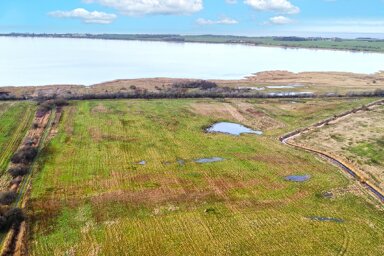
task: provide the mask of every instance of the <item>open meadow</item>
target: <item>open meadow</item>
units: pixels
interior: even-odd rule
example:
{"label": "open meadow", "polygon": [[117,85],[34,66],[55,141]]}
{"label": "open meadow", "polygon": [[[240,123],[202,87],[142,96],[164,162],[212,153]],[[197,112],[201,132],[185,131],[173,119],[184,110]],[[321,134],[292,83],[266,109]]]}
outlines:
{"label": "open meadow", "polygon": [[[30,218],[29,255],[42,255],[381,255],[384,250],[384,212],[356,181],[352,180],[336,167],[313,155],[281,144],[278,139],[280,135],[372,101],[372,99],[329,99],[325,101],[318,99],[268,100],[262,99],[236,100],[185,99],[181,100],[112,100],[74,101],[64,108],[56,135],[43,150],[37,160],[38,169],[33,173],[32,188],[26,212]],[[237,136],[204,132],[206,128],[218,121],[236,122],[261,131],[262,135],[249,134]],[[310,179],[303,182],[286,181],[288,175],[304,175]],[[201,158],[215,158],[215,162],[201,163]],[[330,191],[337,191],[337,196],[330,198],[325,195]]]}
{"label": "open meadow", "polygon": [[32,103],[20,102],[0,102],[0,168],[0,174],[3,175],[7,167],[10,159],[14,152],[18,148],[28,129],[32,126],[32,122],[35,111],[35,107]]}

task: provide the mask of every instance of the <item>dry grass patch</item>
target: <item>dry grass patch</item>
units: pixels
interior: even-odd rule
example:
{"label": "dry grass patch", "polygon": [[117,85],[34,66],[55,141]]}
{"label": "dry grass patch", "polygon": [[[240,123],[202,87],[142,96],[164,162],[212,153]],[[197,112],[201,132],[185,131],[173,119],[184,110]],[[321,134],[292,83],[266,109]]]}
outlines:
{"label": "dry grass patch", "polygon": [[310,132],[296,139],[297,142],[303,143],[311,146],[342,157],[346,160],[355,164],[366,174],[366,178],[384,190],[384,164],[383,157],[381,157],[383,145],[384,119],[384,106],[379,106],[367,111],[358,112],[329,123],[329,125]]}

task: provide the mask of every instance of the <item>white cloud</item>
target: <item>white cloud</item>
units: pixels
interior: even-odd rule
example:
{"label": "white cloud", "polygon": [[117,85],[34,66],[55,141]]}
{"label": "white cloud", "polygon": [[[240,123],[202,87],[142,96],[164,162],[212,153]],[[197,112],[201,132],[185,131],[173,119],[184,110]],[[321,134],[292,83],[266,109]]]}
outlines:
{"label": "white cloud", "polygon": [[217,20],[213,20],[201,18],[200,18],[196,20],[197,24],[202,25],[213,25],[217,24],[226,25],[232,25],[240,23],[236,20],[231,18],[224,18]]}
{"label": "white cloud", "polygon": [[227,2],[225,3],[232,4],[236,4],[237,2],[237,0],[224,0]]}
{"label": "white cloud", "polygon": [[284,16],[276,16],[269,19],[270,23],[278,25],[282,25],[289,24],[293,22],[292,19],[288,18]]}
{"label": "white cloud", "polygon": [[287,0],[245,0],[244,3],[259,11],[272,11],[289,14],[296,14],[300,12],[300,8],[296,6],[295,6],[290,2]]}
{"label": "white cloud", "polygon": [[102,5],[116,9],[125,15],[131,16],[142,15],[158,14],[167,15],[178,15],[189,14],[197,12],[203,9],[203,0],[83,0],[84,2],[89,3],[98,3]]}
{"label": "white cloud", "polygon": [[58,18],[74,18],[83,20],[86,23],[111,24],[117,17],[115,14],[111,14],[102,12],[95,11],[91,12],[85,9],[81,8],[78,8],[70,11],[54,11],[49,13],[50,16]]}

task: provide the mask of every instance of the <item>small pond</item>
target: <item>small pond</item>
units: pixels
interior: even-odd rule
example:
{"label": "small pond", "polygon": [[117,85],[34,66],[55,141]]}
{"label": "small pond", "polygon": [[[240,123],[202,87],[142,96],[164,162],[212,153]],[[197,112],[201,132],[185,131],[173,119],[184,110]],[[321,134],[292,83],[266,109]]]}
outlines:
{"label": "small pond", "polygon": [[246,134],[254,134],[261,135],[264,133],[261,131],[253,130],[244,126],[240,124],[233,123],[227,122],[218,122],[220,123],[216,123],[207,129],[207,132],[212,133],[224,133],[233,135],[238,136],[245,133]]}
{"label": "small pond", "polygon": [[307,181],[312,177],[309,175],[302,175],[304,176],[296,175],[292,175],[290,176],[286,176],[285,179],[287,181],[299,182],[303,182]]}
{"label": "small pond", "polygon": [[202,158],[194,160],[197,163],[210,163],[223,161],[224,159],[220,157],[214,157],[210,158]]}

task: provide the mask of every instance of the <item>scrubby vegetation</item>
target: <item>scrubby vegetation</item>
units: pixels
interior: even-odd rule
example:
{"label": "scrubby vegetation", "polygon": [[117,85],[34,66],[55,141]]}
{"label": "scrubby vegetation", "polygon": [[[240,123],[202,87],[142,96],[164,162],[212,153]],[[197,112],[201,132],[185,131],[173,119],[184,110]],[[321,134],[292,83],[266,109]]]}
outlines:
{"label": "scrubby vegetation", "polygon": [[25,218],[24,214],[20,208],[14,208],[6,207],[2,206],[1,208],[0,206],[0,231],[3,232],[9,229],[13,225],[17,225],[21,223]]}
{"label": "scrubby vegetation", "polygon": [[27,174],[28,174],[29,170],[29,166],[27,165],[22,164],[20,165],[19,165],[12,167],[8,169],[8,173],[14,178],[18,176],[23,176]]}
{"label": "scrubby vegetation", "polygon": [[369,107],[369,105],[366,105],[361,108],[350,112],[351,115],[344,117],[337,122],[333,122],[321,129],[316,129],[296,139],[301,143],[323,151],[328,152],[341,157],[348,162],[353,164],[358,167],[364,179],[368,181],[384,191],[384,175],[383,171],[384,165],[384,139],[381,131],[384,129],[384,121],[383,117],[384,111],[384,106]]}
{"label": "scrubby vegetation", "polygon": [[13,203],[16,199],[17,195],[17,193],[12,191],[9,191],[5,192],[0,192],[0,204],[5,205],[9,205]]}
{"label": "scrubby vegetation", "polygon": [[193,88],[197,88],[205,90],[209,89],[216,88],[218,87],[216,83],[204,80],[199,80],[197,81],[192,81],[188,82],[178,83],[173,84],[173,87],[176,88],[189,88],[189,89]]}
{"label": "scrubby vegetation", "polygon": [[48,99],[40,98],[42,99],[38,99],[38,105],[37,116],[42,116],[46,114],[49,111],[56,107],[61,107],[66,106],[68,105],[68,101],[66,99],[60,98]]}
{"label": "scrubby vegetation", "polygon": [[37,152],[37,148],[32,146],[25,146],[20,149],[13,155],[11,159],[12,163],[17,164],[28,164],[32,162],[36,156],[38,151]]}

